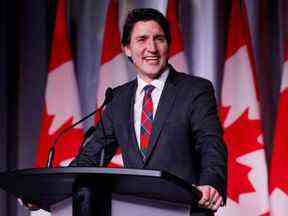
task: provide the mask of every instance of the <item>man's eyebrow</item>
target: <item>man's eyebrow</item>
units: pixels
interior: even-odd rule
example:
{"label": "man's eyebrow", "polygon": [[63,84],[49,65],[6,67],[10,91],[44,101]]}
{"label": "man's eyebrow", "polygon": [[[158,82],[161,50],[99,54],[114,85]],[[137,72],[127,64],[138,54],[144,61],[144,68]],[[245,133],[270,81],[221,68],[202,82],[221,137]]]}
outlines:
{"label": "man's eyebrow", "polygon": [[164,34],[157,34],[153,37],[166,37],[166,35]]}
{"label": "man's eyebrow", "polygon": [[[142,38],[149,37],[149,35],[145,34],[141,34],[143,35],[138,35],[134,37],[136,38]],[[153,35],[154,38],[159,37],[166,37],[165,34],[157,34]]]}
{"label": "man's eyebrow", "polygon": [[136,38],[143,38],[148,36],[145,34],[141,35],[136,36]]}

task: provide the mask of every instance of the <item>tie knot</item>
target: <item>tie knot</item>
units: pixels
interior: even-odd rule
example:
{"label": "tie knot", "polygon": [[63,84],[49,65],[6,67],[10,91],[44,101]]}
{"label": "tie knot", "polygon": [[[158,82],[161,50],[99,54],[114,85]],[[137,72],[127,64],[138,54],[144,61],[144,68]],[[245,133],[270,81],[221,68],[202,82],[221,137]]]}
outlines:
{"label": "tie knot", "polygon": [[142,89],[144,90],[146,95],[151,95],[151,94],[155,87],[152,85],[147,85]]}

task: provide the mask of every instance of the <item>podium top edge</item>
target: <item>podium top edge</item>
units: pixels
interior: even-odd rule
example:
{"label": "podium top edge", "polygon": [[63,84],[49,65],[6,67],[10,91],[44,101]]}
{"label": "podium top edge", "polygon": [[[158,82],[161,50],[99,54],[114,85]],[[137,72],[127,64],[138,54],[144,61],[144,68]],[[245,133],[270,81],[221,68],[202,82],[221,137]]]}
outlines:
{"label": "podium top edge", "polygon": [[16,170],[8,172],[6,172],[6,174],[8,173],[14,175],[35,175],[44,174],[51,175],[56,174],[54,175],[61,174],[84,174],[82,175],[89,174],[97,174],[118,175],[116,174],[124,175],[145,176],[153,177],[157,177],[170,176],[168,172],[157,170],[134,169],[120,168],[108,168],[88,167],[61,167],[57,168],[32,168],[28,169]]}

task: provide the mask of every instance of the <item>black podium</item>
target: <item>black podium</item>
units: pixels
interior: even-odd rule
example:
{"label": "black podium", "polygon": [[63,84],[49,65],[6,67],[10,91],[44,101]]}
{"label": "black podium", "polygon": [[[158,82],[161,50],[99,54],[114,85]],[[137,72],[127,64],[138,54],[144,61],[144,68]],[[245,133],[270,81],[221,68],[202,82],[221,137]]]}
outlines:
{"label": "black podium", "polygon": [[145,207],[145,205],[155,207],[153,203],[160,203],[161,208],[167,208],[167,212],[181,207],[198,212],[202,210],[197,208],[197,203],[201,196],[201,192],[194,187],[183,180],[175,176],[164,171],[152,170],[124,169],[110,168],[64,167],[66,168],[34,169],[19,170],[10,172],[0,173],[0,187],[7,192],[36,204],[41,208],[48,211],[52,211],[56,208],[63,208],[58,204],[72,197],[73,197],[73,216],[86,215],[117,215],[110,212],[113,207],[111,203],[117,203],[125,208],[129,206],[124,203],[135,203]]}

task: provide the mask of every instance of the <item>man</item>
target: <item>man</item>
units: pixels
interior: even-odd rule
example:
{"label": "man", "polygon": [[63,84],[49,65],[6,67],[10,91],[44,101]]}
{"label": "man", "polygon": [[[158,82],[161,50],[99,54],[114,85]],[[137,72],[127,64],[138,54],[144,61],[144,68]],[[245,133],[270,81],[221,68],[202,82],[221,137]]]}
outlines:
{"label": "man", "polygon": [[[136,168],[165,170],[184,179],[191,184],[196,185],[203,194],[198,206],[215,211],[225,201],[226,193],[226,163],[227,153],[222,141],[222,130],[217,115],[217,108],[212,85],[209,81],[177,72],[168,62],[169,46],[171,42],[171,38],[168,21],[161,13],[154,9],[134,9],[128,15],[124,27],[122,41],[124,52],[133,64],[138,78],[114,89],[114,96],[111,102],[107,105],[103,115],[103,122],[108,142],[105,144],[102,131],[99,126],[95,132],[93,138],[71,164],[71,166],[99,166],[102,148],[105,148],[105,164],[109,162],[119,146],[122,151],[124,166],[128,168]],[[211,215],[210,212],[202,215]]]}

